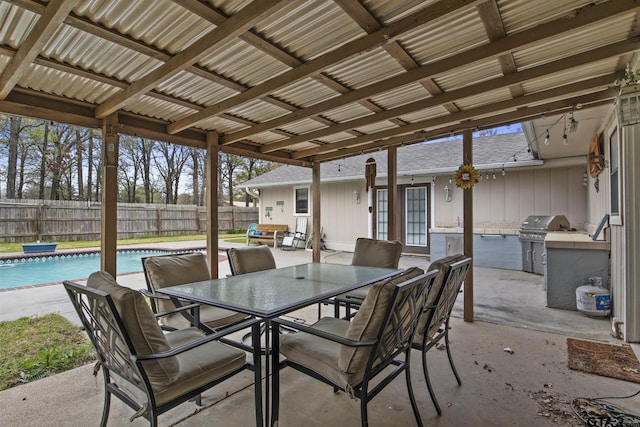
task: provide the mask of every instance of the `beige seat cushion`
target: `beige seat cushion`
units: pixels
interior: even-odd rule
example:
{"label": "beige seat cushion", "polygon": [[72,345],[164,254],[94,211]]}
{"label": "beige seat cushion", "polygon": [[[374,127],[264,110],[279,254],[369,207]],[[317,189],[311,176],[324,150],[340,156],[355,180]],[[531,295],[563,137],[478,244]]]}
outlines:
{"label": "beige seat cushion", "polygon": [[[410,267],[399,275],[377,283],[371,287],[358,312],[353,319],[346,335],[347,338],[356,341],[367,341],[376,339],[382,325],[391,296],[396,285],[421,275],[425,272],[417,267]],[[363,376],[370,353],[371,348],[358,348],[343,346],[340,353],[338,368],[348,374],[351,382],[360,380]]]}
{"label": "beige seat cushion", "polygon": [[[342,345],[332,341],[303,332],[289,334],[281,334],[280,351],[287,359],[311,370],[343,388],[347,387],[349,383],[346,374],[338,368],[338,361]],[[325,317],[309,327],[334,334],[338,336],[345,337],[350,325],[350,321],[331,317]]]}
{"label": "beige seat cushion", "polygon": [[[427,271],[431,271],[438,269],[439,271],[427,295],[426,307],[434,306],[433,305],[444,283],[444,279],[447,275],[450,269],[451,265],[467,258],[461,254],[456,254],[433,261],[429,266]],[[422,343],[423,336],[429,316],[433,309],[426,308],[428,309],[420,316],[413,342],[416,343]]]}
{"label": "beige seat cushion", "polygon": [[[111,297],[122,320],[126,331],[137,354],[153,354],[168,351],[170,347],[150,308],[142,294],[132,289],[120,286],[110,274],[102,271],[91,273],[87,281],[87,286],[108,293]],[[170,384],[178,378],[179,372],[179,362],[174,356],[160,361],[147,361],[143,363],[150,381],[155,384],[164,385]]]}
{"label": "beige seat cushion", "polygon": [[[213,381],[220,379],[231,372],[244,366],[246,359],[246,353],[242,351],[215,341],[213,341],[182,353],[176,356],[180,368],[178,376],[168,385],[152,384],[156,397],[157,404],[161,405],[168,402],[185,393]],[[172,348],[191,342],[204,336],[203,332],[196,328],[187,328],[166,333],[167,344]]]}
{"label": "beige seat cushion", "polygon": [[368,266],[386,268],[398,268],[399,261],[402,249],[402,244],[398,241],[379,240],[366,238],[357,238],[352,261],[352,265]]}
{"label": "beige seat cushion", "polygon": [[[356,348],[347,346],[303,332],[281,335],[280,351],[287,359],[306,367],[321,375],[344,389],[357,385],[362,381],[371,348]],[[310,327],[331,333],[335,335],[356,341],[364,341],[375,340],[382,325],[388,304],[396,285],[424,273],[422,269],[413,266],[401,274],[375,283],[371,288],[360,310],[351,322],[341,319],[326,317],[315,323]]]}
{"label": "beige seat cushion", "polygon": [[[143,260],[146,275],[154,293],[159,289],[172,286],[201,281],[211,280],[206,258],[203,253],[197,253],[179,254],[168,256],[148,257]],[[242,321],[246,316],[236,312],[221,308],[201,304],[200,311],[200,318],[201,322],[214,329],[237,322]],[[160,324],[177,329],[191,327],[190,323],[181,313],[174,313],[160,318]],[[168,311],[176,308],[172,301],[157,299],[158,311]]]}
{"label": "beige seat cushion", "polygon": [[256,247],[246,247],[230,248],[227,253],[232,274],[237,275],[277,268],[276,266],[275,260],[269,246],[258,246]]}

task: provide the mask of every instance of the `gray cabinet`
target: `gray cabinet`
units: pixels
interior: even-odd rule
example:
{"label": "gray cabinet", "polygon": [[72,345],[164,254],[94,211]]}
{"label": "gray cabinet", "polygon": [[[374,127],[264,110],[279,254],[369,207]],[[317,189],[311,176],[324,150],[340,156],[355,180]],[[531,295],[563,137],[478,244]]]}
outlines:
{"label": "gray cabinet", "polygon": [[590,277],[601,277],[603,286],[608,288],[610,269],[610,250],[608,242],[600,241],[593,241],[580,234],[568,235],[548,236],[545,242],[546,259],[545,283],[547,298],[547,307],[576,310],[576,289],[581,286],[586,285]]}
{"label": "gray cabinet", "polygon": [[545,252],[544,242],[532,241],[522,241],[522,257],[523,271],[529,272],[542,275],[544,274]]}

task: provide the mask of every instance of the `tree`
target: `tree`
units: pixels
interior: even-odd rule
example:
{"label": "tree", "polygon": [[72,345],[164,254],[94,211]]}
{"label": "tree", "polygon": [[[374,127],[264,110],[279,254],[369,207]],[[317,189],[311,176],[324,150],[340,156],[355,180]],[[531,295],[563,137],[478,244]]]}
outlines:
{"label": "tree", "polygon": [[81,134],[81,129],[76,127],[75,129],[76,145],[76,152],[77,180],[78,200],[85,200],[84,193],[83,168],[83,155],[85,148]]}
{"label": "tree", "polygon": [[[196,148],[190,148],[190,154],[191,162],[190,162],[192,182],[192,190],[193,192],[192,203],[198,206],[204,205],[204,200],[203,195],[206,181],[205,174],[205,155],[204,151]],[[202,181],[202,187],[199,186]]]}
{"label": "tree", "polygon": [[16,184],[17,164],[18,154],[19,136],[21,129],[22,118],[14,116],[9,117],[10,123],[10,127],[8,139],[8,155],[7,178],[7,188],[6,192],[9,199],[16,199]]}
{"label": "tree", "polygon": [[156,142],[142,138],[137,138],[137,145],[141,158],[142,176],[145,199],[145,203],[153,203],[152,182],[153,178],[151,174],[151,166],[152,152]]}
{"label": "tree", "polygon": [[131,203],[140,202],[137,198],[137,186],[139,178],[141,174],[142,166],[142,157],[137,148],[137,143],[133,137],[125,136],[120,137],[120,148],[118,165],[120,186],[122,190],[121,195],[121,200]]}
{"label": "tree", "polygon": [[[254,178],[271,170],[277,166],[275,163],[263,160],[252,158],[244,158],[244,161],[242,169],[236,176],[236,184],[242,183]],[[245,192],[244,194],[245,206],[249,206],[253,197]]]}
{"label": "tree", "polygon": [[162,141],[157,142],[158,153],[154,158],[155,165],[162,179],[164,185],[165,199],[165,204],[177,204],[180,179],[182,171],[189,156],[189,152],[187,147]]}
{"label": "tree", "polygon": [[52,148],[46,151],[47,161],[48,168],[52,175],[51,192],[51,200],[60,200],[61,194],[61,182],[63,175],[73,164],[73,154],[72,150],[75,146],[75,140],[71,137],[72,131],[70,126],[62,124],[57,124],[53,126],[52,139]]}

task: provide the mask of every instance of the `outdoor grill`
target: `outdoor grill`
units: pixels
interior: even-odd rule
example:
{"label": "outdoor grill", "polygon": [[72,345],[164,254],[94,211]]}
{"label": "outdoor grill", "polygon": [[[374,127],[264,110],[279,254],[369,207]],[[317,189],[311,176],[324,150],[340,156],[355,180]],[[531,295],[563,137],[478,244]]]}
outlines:
{"label": "outdoor grill", "polygon": [[557,215],[541,216],[531,215],[526,218],[521,225],[519,238],[522,244],[522,252],[523,270],[529,272],[540,274],[544,274],[544,242],[547,232],[568,230],[570,225],[566,217],[562,215]]}
{"label": "outdoor grill", "polygon": [[533,215],[527,217],[523,222],[520,229],[520,240],[537,241],[544,241],[546,235],[548,231],[561,231],[569,229],[569,222],[565,216],[561,215],[539,216]]}

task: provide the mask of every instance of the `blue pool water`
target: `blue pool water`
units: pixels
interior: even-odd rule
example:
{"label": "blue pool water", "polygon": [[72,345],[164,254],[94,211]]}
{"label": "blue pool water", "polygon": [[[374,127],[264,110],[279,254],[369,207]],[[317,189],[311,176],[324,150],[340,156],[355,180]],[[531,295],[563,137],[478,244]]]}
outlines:
{"label": "blue pool water", "polygon": [[[97,251],[87,253],[63,254],[59,253],[50,255],[17,259],[0,260],[0,289],[4,289],[45,283],[58,282],[65,280],[75,280],[87,278],[91,273],[100,269],[100,255]],[[158,250],[122,250],[117,253],[116,269],[118,274],[142,271],[141,257],[165,254],[171,252]]]}

